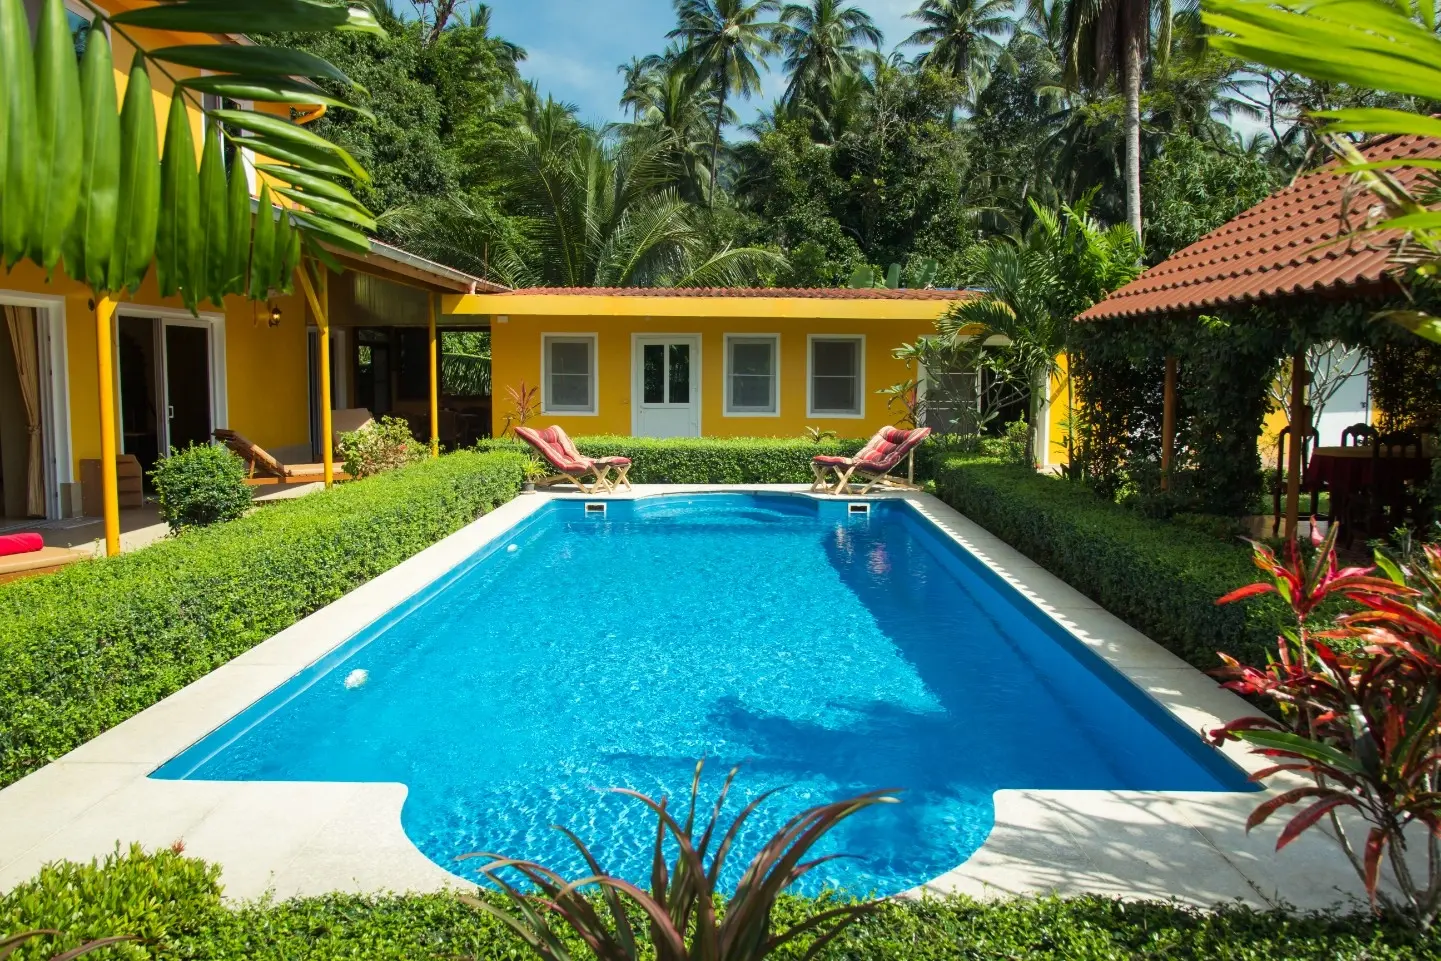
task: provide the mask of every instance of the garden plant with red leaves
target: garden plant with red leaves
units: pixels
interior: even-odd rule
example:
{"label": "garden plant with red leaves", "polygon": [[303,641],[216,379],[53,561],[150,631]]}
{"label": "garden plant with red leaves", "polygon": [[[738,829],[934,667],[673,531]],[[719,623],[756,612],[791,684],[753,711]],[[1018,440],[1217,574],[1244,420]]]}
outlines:
{"label": "garden plant with red leaves", "polygon": [[[1314,558],[1306,562],[1294,541],[1283,564],[1269,548],[1253,542],[1255,564],[1271,578],[1230,593],[1216,602],[1222,604],[1276,592],[1294,610],[1296,626],[1278,638],[1276,657],[1261,667],[1247,666],[1222,653],[1226,667],[1217,671],[1229,689],[1274,703],[1280,717],[1243,717],[1211,732],[1213,743],[1239,739],[1275,763],[1252,775],[1254,782],[1289,776],[1310,781],[1269,797],[1249,816],[1248,831],[1282,809],[1300,806],[1279,834],[1278,851],[1324,820],[1362,881],[1376,910],[1388,909],[1423,931],[1432,927],[1441,912],[1441,618],[1441,547],[1431,545],[1395,559],[1378,550],[1375,568],[1337,567],[1334,524],[1325,540],[1313,533]],[[1365,838],[1358,848],[1345,827],[1365,823]],[[1392,884],[1382,884],[1383,865],[1390,868]]]}

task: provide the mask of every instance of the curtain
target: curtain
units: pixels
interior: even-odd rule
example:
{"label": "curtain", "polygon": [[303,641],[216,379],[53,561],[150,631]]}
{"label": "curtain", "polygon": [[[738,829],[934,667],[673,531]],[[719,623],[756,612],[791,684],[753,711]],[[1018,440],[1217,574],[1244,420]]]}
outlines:
{"label": "curtain", "polygon": [[27,474],[27,516],[44,517],[46,513],[42,444],[42,418],[40,402],[40,381],[36,315],[33,308],[5,305],[4,310],[15,357],[18,376],[26,414],[29,440]]}

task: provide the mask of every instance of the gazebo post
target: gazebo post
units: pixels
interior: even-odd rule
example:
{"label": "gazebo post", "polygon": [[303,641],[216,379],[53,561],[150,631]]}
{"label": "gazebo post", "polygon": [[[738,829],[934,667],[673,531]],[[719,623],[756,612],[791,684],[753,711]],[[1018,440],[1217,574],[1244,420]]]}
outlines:
{"label": "gazebo post", "polygon": [[1174,457],[1178,370],[1178,358],[1173,355],[1167,355],[1165,359],[1164,391],[1161,448],[1161,490],[1168,491],[1171,486],[1171,473]]}
{"label": "gazebo post", "polygon": [[1309,380],[1306,346],[1301,344],[1292,358],[1290,423],[1290,445],[1287,451],[1287,479],[1285,536],[1288,541],[1297,538],[1299,523],[1299,506],[1301,489],[1302,457],[1305,439],[1310,433],[1309,408],[1306,402],[1306,387]]}

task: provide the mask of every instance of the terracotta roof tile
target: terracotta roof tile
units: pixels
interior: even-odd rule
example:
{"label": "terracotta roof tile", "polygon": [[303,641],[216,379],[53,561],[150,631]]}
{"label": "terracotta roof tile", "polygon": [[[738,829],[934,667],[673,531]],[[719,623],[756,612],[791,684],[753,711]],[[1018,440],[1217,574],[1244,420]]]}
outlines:
{"label": "terracotta roof tile", "polygon": [[657,288],[635,287],[538,287],[509,290],[507,295],[597,295],[639,297],[732,298],[789,298],[851,300],[902,300],[951,301],[976,296],[975,291],[930,289],[774,288]]}
{"label": "terracotta roof tile", "polygon": [[[1384,283],[1392,270],[1387,251],[1375,247],[1375,239],[1328,243],[1341,235],[1347,219],[1353,227],[1364,222],[1375,200],[1349,176],[1337,174],[1338,161],[1303,177],[1146,272],[1082,314],[1079,319],[1092,320],[1197,311],[1235,304]],[[1381,137],[1362,148],[1371,160],[1441,157],[1441,139],[1413,136]],[[1402,184],[1414,185],[1424,172],[1405,167],[1390,171]]]}

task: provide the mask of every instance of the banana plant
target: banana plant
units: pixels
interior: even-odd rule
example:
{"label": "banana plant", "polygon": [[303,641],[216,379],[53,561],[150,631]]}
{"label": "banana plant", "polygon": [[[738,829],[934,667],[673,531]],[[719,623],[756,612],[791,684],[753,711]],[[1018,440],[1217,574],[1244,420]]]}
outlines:
{"label": "banana plant", "polygon": [[[369,177],[350,154],[294,119],[319,107],[360,109],[348,99],[362,88],[329,62],[310,54],[262,44],[218,44],[206,35],[314,31],[384,32],[369,10],[313,0],[176,0],[111,14],[84,0],[93,18],[79,63],[63,0],[42,0],[34,42],[22,0],[0,0],[0,254],[7,270],[25,258],[52,274],[63,261],[65,273],[106,298],[137,290],[154,265],[162,296],[178,295],[193,312],[206,298],[218,306],[227,294],[265,300],[274,290],[288,292],[303,254],[338,268],[330,249],[365,252],[376,221],[346,185]],[[116,86],[112,36],[123,39],[133,51],[122,103]],[[174,89],[162,141],[152,94],[155,73]],[[225,160],[243,150],[253,153],[260,196],[253,200],[245,164]],[[161,31],[191,42],[147,49],[139,31]],[[197,150],[188,116],[191,109],[205,114],[203,142]],[[254,107],[213,106],[246,100]]]}

